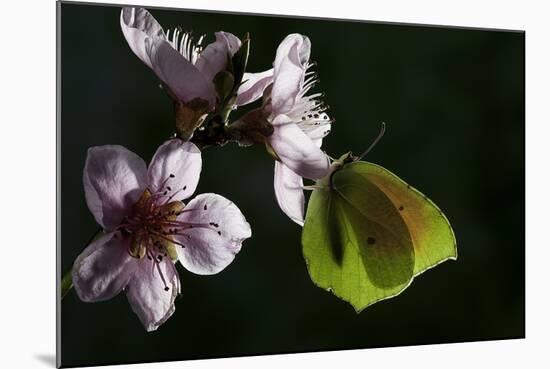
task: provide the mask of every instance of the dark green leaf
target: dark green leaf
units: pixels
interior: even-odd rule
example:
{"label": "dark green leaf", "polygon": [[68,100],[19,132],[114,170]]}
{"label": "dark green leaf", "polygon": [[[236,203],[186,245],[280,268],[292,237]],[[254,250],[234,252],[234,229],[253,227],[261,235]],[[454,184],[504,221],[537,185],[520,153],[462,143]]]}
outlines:
{"label": "dark green leaf", "polygon": [[244,36],[240,49],[233,55],[232,62],[234,74],[235,88],[234,92],[236,93],[236,91],[240,85],[243,77],[246,70],[249,54],[250,48],[250,42],[249,35],[248,33]]}

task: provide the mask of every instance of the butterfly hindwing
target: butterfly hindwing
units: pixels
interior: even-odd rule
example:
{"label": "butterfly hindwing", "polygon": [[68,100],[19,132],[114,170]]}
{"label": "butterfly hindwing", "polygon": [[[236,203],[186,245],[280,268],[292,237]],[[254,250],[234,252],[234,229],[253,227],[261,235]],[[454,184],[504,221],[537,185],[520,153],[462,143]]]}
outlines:
{"label": "butterfly hindwing", "polygon": [[[302,238],[304,256],[312,279],[319,287],[332,291],[335,295],[351,304],[359,311],[376,302],[396,295],[406,288],[416,274],[450,257],[448,247],[431,252],[432,246],[426,243],[440,241],[446,244],[450,242],[455,250],[454,237],[446,220],[437,207],[417,191],[383,168],[367,162],[354,162],[335,172],[331,178],[331,186],[314,190],[310,198]],[[430,226],[436,228],[435,234],[418,228]]]}

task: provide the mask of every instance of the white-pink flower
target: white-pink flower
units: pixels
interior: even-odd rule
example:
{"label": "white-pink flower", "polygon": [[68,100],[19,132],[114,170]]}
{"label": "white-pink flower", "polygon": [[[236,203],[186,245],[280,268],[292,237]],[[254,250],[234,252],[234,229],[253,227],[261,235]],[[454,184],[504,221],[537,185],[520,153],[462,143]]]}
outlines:
{"label": "white-pink flower", "polygon": [[273,67],[272,84],[266,88],[263,94],[264,101],[261,116],[254,110],[248,117],[263,116],[273,125],[274,131],[267,141],[280,160],[275,162],[274,184],[277,201],[282,210],[296,223],[303,225],[304,219],[304,210],[303,177],[314,180],[325,177],[330,169],[330,161],[326,154],[320,149],[323,139],[331,130],[331,120],[325,112],[325,108],[320,100],[321,93],[306,95],[317,81],[315,74],[309,70],[312,65],[309,61],[311,46],[310,40],[305,36],[298,34],[290,34],[282,41],[277,50]]}
{"label": "white-pink flower", "polygon": [[174,138],[159,147],[148,168],[140,157],[122,146],[112,145],[93,147],[88,150],[83,178],[86,200],[89,208],[96,220],[104,229],[103,234],[92,242],[79,256],[74,263],[72,275],[75,290],[82,301],[91,302],[107,300],[124,291],[133,310],[138,316],[147,331],[154,331],[171,316],[175,309],[174,300],[181,290],[180,280],[174,264],[178,259],[186,269],[197,274],[216,274],[229,265],[240,250],[243,241],[251,236],[250,226],[237,206],[222,196],[215,194],[201,194],[185,205],[183,201],[191,196],[197,187],[202,165],[201,152],[194,144]]}
{"label": "white-pink flower", "polygon": [[[228,60],[241,48],[241,40],[229,32],[215,32],[216,40],[208,45],[203,49],[202,45],[203,35],[195,42],[190,33],[182,32],[177,29],[172,32],[163,30],[161,26],[149,12],[142,8],[124,7],[121,12],[120,21],[122,31],[132,51],[147,65],[152,69],[159,78],[181,102],[192,105],[192,110],[211,111],[215,106],[217,95],[213,82],[214,77],[221,71],[226,69]],[[253,101],[261,96],[265,75],[247,73],[243,82],[248,80],[239,91],[240,95],[237,99],[237,105],[242,105]]]}

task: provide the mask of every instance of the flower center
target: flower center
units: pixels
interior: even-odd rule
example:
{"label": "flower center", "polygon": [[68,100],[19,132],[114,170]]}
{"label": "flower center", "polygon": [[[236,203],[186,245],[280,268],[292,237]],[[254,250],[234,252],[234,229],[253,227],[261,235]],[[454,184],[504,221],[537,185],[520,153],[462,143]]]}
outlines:
{"label": "flower center", "polygon": [[136,258],[142,258],[146,256],[148,259],[162,261],[163,257],[170,255],[172,259],[176,258],[174,246],[177,242],[173,239],[173,235],[178,234],[183,226],[187,226],[182,223],[177,221],[177,216],[183,212],[184,206],[183,202],[179,201],[157,201],[160,199],[147,188],[142,194],[139,200],[133,207],[131,213],[127,216],[119,227],[122,233],[130,236],[130,244],[129,251],[130,255]]}
{"label": "flower center", "polygon": [[187,185],[175,190],[169,186],[170,180],[176,177],[171,173],[160,185],[155,193],[148,188],[142,193],[139,199],[133,206],[130,212],[116,229],[114,237],[121,236],[129,239],[128,251],[131,256],[137,259],[147,258],[157,270],[165,286],[166,291],[170,290],[160,265],[163,260],[167,268],[175,268],[174,263],[178,257],[176,247],[186,248],[184,243],[191,243],[191,235],[184,231],[194,228],[202,228],[213,232],[222,237],[219,222],[197,223],[178,220],[178,216],[186,212],[198,211],[197,212],[208,211],[208,204],[196,209],[185,209],[185,204],[181,201],[172,201],[179,192],[187,190]]}
{"label": "flower center", "polygon": [[184,187],[176,191],[166,184],[175,175],[171,174],[162,183],[160,190],[153,194],[150,189],[146,189],[132,208],[130,212],[116,229],[122,237],[129,237],[129,246],[128,251],[131,256],[137,259],[141,259],[145,257],[154,264],[165,286],[165,291],[170,290],[159,264],[166,258],[170,257],[166,265],[170,268],[174,268],[173,261],[177,260],[176,245],[186,247],[179,241],[174,239],[174,236],[180,234],[184,237],[190,237],[181,233],[185,229],[192,228],[194,224],[178,221],[177,217],[184,212],[185,204],[181,201],[172,201],[175,195],[187,187]]}

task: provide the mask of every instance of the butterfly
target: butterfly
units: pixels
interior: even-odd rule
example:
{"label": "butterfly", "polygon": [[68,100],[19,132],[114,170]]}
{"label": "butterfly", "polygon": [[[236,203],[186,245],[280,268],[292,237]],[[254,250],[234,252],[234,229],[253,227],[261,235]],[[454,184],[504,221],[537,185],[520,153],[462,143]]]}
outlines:
{"label": "butterfly", "polygon": [[302,236],[303,253],[311,279],[318,286],[331,292],[341,299],[348,302],[359,312],[376,302],[396,296],[408,287],[416,276],[446,260],[457,258],[457,247],[454,233],[448,220],[440,209],[423,194],[386,169],[376,164],[361,160],[380,139],[385,129],[383,124],[380,135],[364,154],[356,158],[349,152],[333,162],[331,174],[316,183],[309,200]]}

